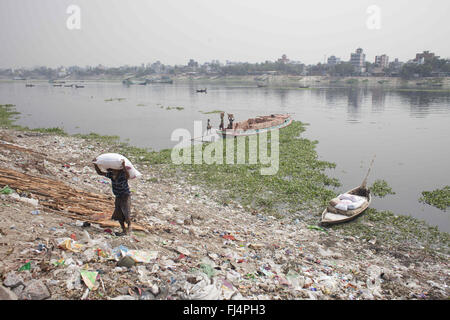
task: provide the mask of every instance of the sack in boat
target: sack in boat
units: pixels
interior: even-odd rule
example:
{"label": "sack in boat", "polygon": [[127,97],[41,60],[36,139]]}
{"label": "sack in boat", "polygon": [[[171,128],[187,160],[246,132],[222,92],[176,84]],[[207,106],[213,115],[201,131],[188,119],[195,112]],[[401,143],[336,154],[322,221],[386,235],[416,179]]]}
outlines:
{"label": "sack in boat", "polygon": [[355,196],[353,195],[347,194],[343,194],[339,196],[339,199],[342,200],[349,200],[353,202],[357,201],[356,200]]}
{"label": "sack in boat", "polygon": [[348,206],[353,204],[352,201],[348,200],[340,200],[338,204],[334,207],[339,210],[345,211],[349,210]]}
{"label": "sack in boat", "polygon": [[330,203],[329,201],[330,206],[335,207],[340,201],[340,199],[339,198],[335,198],[331,200],[330,199]]}
{"label": "sack in boat", "polygon": [[348,210],[355,210],[361,207],[366,201],[367,200],[363,199],[363,198],[358,201],[348,205]]}
{"label": "sack in boat", "polygon": [[341,202],[339,203],[334,207],[337,209],[343,211],[347,211],[348,209],[348,205],[344,203]]}
{"label": "sack in boat", "polygon": [[122,160],[125,160],[125,166],[130,176],[130,179],[138,178],[142,175],[138,170],[134,168],[133,164],[124,156],[116,153],[106,153],[108,154],[103,154],[97,157],[94,163],[105,173],[107,169],[111,169],[120,170],[122,167]]}

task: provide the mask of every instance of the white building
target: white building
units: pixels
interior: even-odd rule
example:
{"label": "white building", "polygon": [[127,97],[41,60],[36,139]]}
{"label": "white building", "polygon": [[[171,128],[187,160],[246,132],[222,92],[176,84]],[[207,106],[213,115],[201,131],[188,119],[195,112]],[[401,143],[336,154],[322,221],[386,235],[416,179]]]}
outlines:
{"label": "white building", "polygon": [[339,64],[341,61],[341,59],[336,57],[336,56],[333,55],[331,56],[327,59],[327,63],[329,66]]}
{"label": "white building", "polygon": [[351,56],[350,63],[354,66],[355,70],[355,72],[360,73],[366,72],[365,71],[365,59],[366,55],[363,53],[363,49],[362,48],[358,48],[355,53],[352,53]]}
{"label": "white building", "polygon": [[383,55],[375,57],[375,64],[382,68],[387,68],[389,64],[389,57],[385,54],[383,54]]}

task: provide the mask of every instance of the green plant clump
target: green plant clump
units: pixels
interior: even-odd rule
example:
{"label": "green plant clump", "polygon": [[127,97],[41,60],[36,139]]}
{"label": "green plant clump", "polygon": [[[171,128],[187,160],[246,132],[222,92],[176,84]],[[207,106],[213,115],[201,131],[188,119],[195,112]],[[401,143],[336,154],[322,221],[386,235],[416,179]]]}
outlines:
{"label": "green plant clump", "polygon": [[422,192],[422,197],[418,201],[423,202],[445,211],[446,211],[449,206],[450,208],[450,186],[445,186],[445,187],[441,189],[437,189],[433,191],[426,191]]}
{"label": "green plant clump", "polygon": [[212,111],[207,112],[199,111],[200,112],[203,114],[216,114],[224,112],[220,110],[214,110]]}
{"label": "green plant clump", "polygon": [[394,195],[395,193],[388,184],[385,180],[376,180],[370,188],[372,194],[378,197],[382,198],[390,194],[390,195]]}

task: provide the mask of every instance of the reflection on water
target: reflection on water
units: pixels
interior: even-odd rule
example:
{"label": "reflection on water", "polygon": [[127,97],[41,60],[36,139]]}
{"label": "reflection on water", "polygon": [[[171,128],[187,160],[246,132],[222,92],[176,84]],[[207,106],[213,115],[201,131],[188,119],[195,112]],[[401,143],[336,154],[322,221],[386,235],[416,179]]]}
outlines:
{"label": "reflection on water", "polygon": [[[417,202],[423,190],[433,190],[449,184],[450,142],[450,93],[440,92],[408,92],[361,88],[321,88],[309,90],[286,90],[265,88],[191,83],[187,84],[137,86],[126,87],[119,83],[85,83],[85,89],[56,88],[46,83],[37,84],[34,88],[27,88],[21,83],[0,83],[0,103],[13,103],[22,114],[19,124],[31,127],[51,127],[60,126],[70,133],[83,133],[96,132],[100,134],[117,135],[137,146],[159,149],[172,147],[177,143],[170,140],[171,133],[178,128],[185,128],[193,133],[193,122],[201,119],[206,129],[206,119],[211,119],[212,126],[219,127],[219,114],[203,114],[208,111],[221,110],[234,114],[237,121],[269,113],[291,113],[295,119],[310,124],[304,134],[307,138],[320,141],[317,150],[320,157],[337,164],[336,169],[327,173],[343,182],[341,187],[335,191],[342,192],[361,183],[373,154],[377,156],[370,180],[385,179],[397,194],[373,201],[373,207],[384,210],[391,210],[399,214],[407,214],[423,219],[445,231],[450,231],[450,214]],[[174,109],[166,110],[169,106],[184,107],[182,111]],[[207,87],[207,95],[195,91]],[[112,98],[126,98],[121,101],[104,101]]]}
{"label": "reflection on water", "polygon": [[372,112],[380,113],[384,111],[384,109],[386,98],[386,94],[385,90],[379,89],[374,89],[376,90],[372,90]]}

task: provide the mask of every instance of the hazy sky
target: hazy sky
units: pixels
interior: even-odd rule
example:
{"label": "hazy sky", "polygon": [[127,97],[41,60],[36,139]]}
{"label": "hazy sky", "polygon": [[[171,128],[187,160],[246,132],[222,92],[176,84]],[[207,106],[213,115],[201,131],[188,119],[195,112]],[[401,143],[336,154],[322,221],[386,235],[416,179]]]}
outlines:
{"label": "hazy sky", "polygon": [[[284,53],[291,59],[309,64],[324,61],[324,56],[335,55],[349,61],[350,53],[359,47],[363,47],[369,61],[373,61],[375,55],[387,53],[391,60],[397,57],[404,61],[412,59],[418,51],[430,50],[443,57],[450,57],[450,0],[340,0],[314,0],[310,1],[294,0],[81,0],[0,0],[0,67],[80,65],[80,66],[101,64],[109,66],[134,65],[157,61],[167,64],[186,64],[190,57],[202,63],[213,59],[237,61],[260,62],[277,59]],[[80,30],[69,30],[66,23],[71,15],[66,12],[69,5],[77,5],[80,9]],[[368,28],[367,21],[376,21],[372,12],[366,12],[374,4],[381,9],[379,29]]]}

